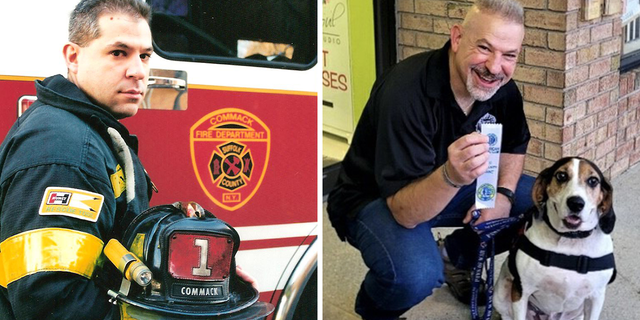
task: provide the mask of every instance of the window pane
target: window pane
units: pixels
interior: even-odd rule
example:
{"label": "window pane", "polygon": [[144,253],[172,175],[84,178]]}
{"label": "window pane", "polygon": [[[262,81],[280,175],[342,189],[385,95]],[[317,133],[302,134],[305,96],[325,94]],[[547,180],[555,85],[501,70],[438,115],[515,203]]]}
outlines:
{"label": "window pane", "polygon": [[626,0],[625,11],[622,16],[623,31],[622,36],[623,40],[622,51],[622,55],[620,65],[620,71],[623,72],[634,68],[640,65],[640,0]]}
{"label": "window pane", "polygon": [[317,2],[298,0],[150,0],[153,9],[152,30],[156,49],[160,55],[168,59],[183,60],[297,69],[308,69],[317,62]]}

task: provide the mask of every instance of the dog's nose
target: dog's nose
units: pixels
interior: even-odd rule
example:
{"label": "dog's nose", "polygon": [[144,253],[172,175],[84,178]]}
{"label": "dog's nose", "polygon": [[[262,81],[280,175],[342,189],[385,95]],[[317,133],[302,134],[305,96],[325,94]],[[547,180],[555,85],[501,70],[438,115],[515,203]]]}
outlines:
{"label": "dog's nose", "polygon": [[581,197],[577,196],[573,196],[567,199],[567,205],[572,212],[580,212],[584,207],[585,203],[583,199]]}

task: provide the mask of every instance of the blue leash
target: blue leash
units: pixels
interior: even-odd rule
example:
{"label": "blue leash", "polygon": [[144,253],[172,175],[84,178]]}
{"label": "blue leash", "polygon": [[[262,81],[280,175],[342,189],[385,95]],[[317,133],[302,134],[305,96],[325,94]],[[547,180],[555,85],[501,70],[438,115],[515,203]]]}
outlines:
{"label": "blue leash", "polygon": [[[499,232],[524,219],[524,214],[513,217],[491,220],[476,225],[472,224],[480,218],[480,210],[474,210],[472,214],[472,219],[470,224],[472,229],[477,232],[480,238],[480,243],[477,260],[472,272],[471,279],[472,285],[471,310],[472,320],[490,320],[492,315],[492,301],[494,286],[494,268],[495,246],[493,239]],[[486,293],[486,306],[484,312],[483,318],[479,318],[478,306],[477,304],[482,274],[486,267],[487,278],[486,283],[487,288]],[[489,266],[485,265],[489,259]],[[489,256],[486,255],[489,250]]]}

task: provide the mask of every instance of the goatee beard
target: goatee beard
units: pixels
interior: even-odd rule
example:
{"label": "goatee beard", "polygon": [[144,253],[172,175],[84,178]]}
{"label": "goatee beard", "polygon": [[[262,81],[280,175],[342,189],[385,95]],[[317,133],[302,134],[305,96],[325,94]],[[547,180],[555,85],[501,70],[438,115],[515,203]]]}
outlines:
{"label": "goatee beard", "polygon": [[[472,67],[467,76],[466,86],[467,90],[474,99],[478,101],[485,101],[491,98],[498,90],[502,85],[505,78],[503,74],[493,74],[483,67]],[[500,81],[500,85],[492,88],[483,88],[474,85],[473,76],[474,71],[478,74],[478,76],[486,80],[490,81],[494,80],[496,81]]]}

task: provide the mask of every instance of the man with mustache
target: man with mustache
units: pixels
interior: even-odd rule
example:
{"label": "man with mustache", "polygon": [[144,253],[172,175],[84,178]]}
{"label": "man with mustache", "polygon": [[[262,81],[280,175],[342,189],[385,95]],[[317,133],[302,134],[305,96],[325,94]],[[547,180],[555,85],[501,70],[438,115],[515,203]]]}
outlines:
{"label": "man with mustache", "polygon": [[0,242],[4,277],[0,284],[0,319],[104,319],[119,318],[118,309],[110,302],[105,290],[91,280],[103,246],[110,239],[119,237],[133,217],[148,208],[152,187],[151,182],[137,156],[137,141],[119,120],[136,114],[145,94],[149,72],[149,60],[153,52],[150,27],[151,9],[141,0],[83,0],[76,6],[69,19],[69,40],[61,49],[68,71],[66,78],[59,74],[36,82],[37,101],[16,121],[0,147]]}
{"label": "man with mustache", "polygon": [[[137,140],[119,120],[136,114],[145,96],[149,74],[149,62],[153,49],[150,25],[151,9],[143,0],[82,0],[72,12],[69,22],[69,40],[62,49],[68,72],[67,77],[56,75],[36,82],[37,100],[14,124],[0,147],[0,319],[120,319],[120,313],[107,294],[107,289],[98,285],[100,264],[111,263],[101,261],[102,248],[111,238],[120,239],[133,218],[148,208],[154,186],[137,156]],[[257,287],[253,278],[237,267],[236,274]]]}
{"label": "man with mustache", "polygon": [[[522,97],[512,78],[524,36],[523,9],[515,0],[477,0],[461,24],[452,27],[449,41],[440,49],[407,58],[377,80],[355,131],[351,145],[343,162],[338,182],[328,199],[328,210],[332,223],[341,239],[346,240],[360,251],[369,269],[356,299],[356,312],[366,319],[395,319],[428,296],[446,281],[454,294],[461,301],[468,303],[471,295],[469,272],[477,256],[478,236],[468,227],[474,209],[475,179],[486,171],[488,166],[488,138],[476,132],[482,123],[502,123],[503,137],[498,180],[499,191],[494,209],[483,209],[477,223],[518,214],[531,207],[530,193],[533,178],[522,175],[525,155],[530,135],[523,109]],[[439,244],[433,239],[432,227],[463,226]],[[514,230],[510,230],[497,237],[498,250],[507,250]]]}

